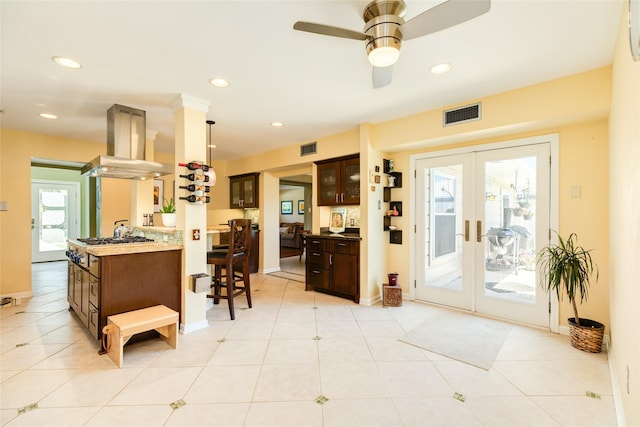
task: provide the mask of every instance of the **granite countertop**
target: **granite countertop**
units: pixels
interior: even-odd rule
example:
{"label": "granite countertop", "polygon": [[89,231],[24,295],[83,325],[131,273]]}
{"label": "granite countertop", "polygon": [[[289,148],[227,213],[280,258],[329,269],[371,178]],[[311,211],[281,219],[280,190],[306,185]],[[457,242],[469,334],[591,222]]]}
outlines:
{"label": "granite countertop", "polygon": [[307,234],[305,238],[314,237],[318,237],[328,239],[343,240],[360,241],[363,239],[356,233],[349,233],[337,234],[326,232],[319,233],[315,233]]}
{"label": "granite countertop", "polygon": [[101,256],[118,255],[139,253],[154,252],[178,250],[182,250],[184,246],[175,244],[158,242],[128,243],[123,243],[99,245],[86,245],[85,243],[74,240],[70,240],[75,244],[86,248],[86,252],[95,256]]}

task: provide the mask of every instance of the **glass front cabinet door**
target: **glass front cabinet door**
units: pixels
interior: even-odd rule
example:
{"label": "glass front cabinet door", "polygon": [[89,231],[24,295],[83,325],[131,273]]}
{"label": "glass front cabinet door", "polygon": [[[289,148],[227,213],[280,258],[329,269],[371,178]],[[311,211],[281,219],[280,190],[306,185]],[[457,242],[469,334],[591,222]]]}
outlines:
{"label": "glass front cabinet door", "polygon": [[360,201],[360,174],[359,155],[319,162],[317,164],[318,192],[318,206],[324,206],[349,205],[359,205]]}
{"label": "glass front cabinet door", "polygon": [[235,176],[230,177],[230,209],[257,208],[258,206],[258,178],[260,174],[252,173],[243,175]]}

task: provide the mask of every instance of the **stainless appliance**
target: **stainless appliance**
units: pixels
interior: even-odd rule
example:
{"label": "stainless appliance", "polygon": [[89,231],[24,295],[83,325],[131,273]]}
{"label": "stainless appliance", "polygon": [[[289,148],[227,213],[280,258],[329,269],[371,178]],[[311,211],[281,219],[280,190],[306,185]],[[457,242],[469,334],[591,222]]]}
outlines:
{"label": "stainless appliance", "polygon": [[97,257],[89,255],[86,251],[86,246],[97,245],[120,244],[154,242],[154,240],[139,236],[125,236],[121,237],[98,237],[77,239],[77,242],[81,242],[82,244],[77,243],[74,241],[69,241],[66,256],[70,262],[79,266],[86,270],[90,270],[91,266],[91,259],[97,260]]}
{"label": "stainless appliance", "polygon": [[81,169],[82,174],[94,177],[103,177],[127,179],[150,179],[175,172],[173,166],[145,160],[146,128],[146,111],[115,104],[107,111],[107,155],[98,156]]}

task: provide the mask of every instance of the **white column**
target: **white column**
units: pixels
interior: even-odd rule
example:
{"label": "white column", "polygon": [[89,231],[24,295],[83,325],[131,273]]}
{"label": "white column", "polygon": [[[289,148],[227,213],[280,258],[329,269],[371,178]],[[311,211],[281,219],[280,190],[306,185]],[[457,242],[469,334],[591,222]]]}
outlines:
{"label": "white column", "polygon": [[[208,322],[206,318],[206,310],[207,302],[206,293],[194,293],[189,288],[190,275],[207,272],[206,255],[206,219],[207,205],[194,205],[178,198],[187,195],[185,190],[176,190],[176,206],[177,222],[176,227],[183,230],[183,246],[182,315],[180,329],[184,334],[208,327]],[[187,173],[187,168],[179,167],[177,163],[187,163],[193,161],[202,162],[206,161],[206,116],[209,106],[208,102],[182,94],[172,103],[175,113],[175,161],[174,170],[176,182],[176,186],[182,185],[183,179],[178,176]],[[199,240],[194,239],[195,230],[199,230]]]}

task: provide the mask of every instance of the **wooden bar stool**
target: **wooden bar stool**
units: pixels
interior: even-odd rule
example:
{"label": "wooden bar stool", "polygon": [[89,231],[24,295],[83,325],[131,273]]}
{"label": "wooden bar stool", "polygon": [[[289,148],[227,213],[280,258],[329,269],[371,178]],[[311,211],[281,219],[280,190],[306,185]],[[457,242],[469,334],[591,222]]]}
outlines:
{"label": "wooden bar stool", "polygon": [[[235,320],[234,298],[245,292],[249,308],[252,307],[250,288],[250,282],[249,263],[251,247],[251,219],[233,219],[228,221],[229,227],[229,243],[228,248],[218,248],[207,253],[207,263],[214,266],[213,283],[212,281],[213,295],[209,294],[206,297],[214,299],[214,304],[218,304],[220,299],[228,300],[229,309],[231,320]],[[241,280],[244,286],[238,286],[236,282]],[[227,292],[222,293],[223,286]],[[221,274],[224,268],[225,274]],[[240,275],[238,269],[242,271]]]}

